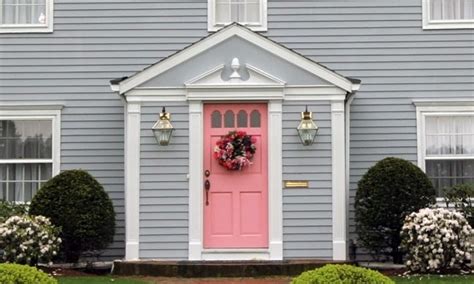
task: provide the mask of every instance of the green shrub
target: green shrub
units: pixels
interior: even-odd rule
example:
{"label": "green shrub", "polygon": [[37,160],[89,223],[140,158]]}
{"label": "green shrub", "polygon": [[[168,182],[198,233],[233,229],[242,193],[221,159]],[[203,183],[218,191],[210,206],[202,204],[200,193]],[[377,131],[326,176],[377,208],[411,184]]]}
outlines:
{"label": "green shrub", "polygon": [[54,177],[44,184],[32,200],[30,207],[30,214],[35,215],[40,215],[48,217],[54,225],[62,227],[60,236],[62,240],[61,252],[67,262],[77,262],[82,253],[92,251],[104,250],[112,241],[115,231],[115,214],[112,202],[100,183],[99,183],[88,173],[82,170],[68,170]]}
{"label": "green shrub", "polygon": [[473,205],[474,193],[474,183],[467,183],[465,184],[458,184],[452,187],[445,190],[445,198],[446,204],[448,208],[452,206],[463,214],[467,220],[469,222],[470,226],[474,228],[474,209]]}
{"label": "green shrub", "polygon": [[382,160],[368,170],[359,182],[355,200],[356,227],[360,243],[375,257],[383,255],[392,257],[394,263],[402,263],[403,254],[399,248],[401,242],[400,233],[405,217],[410,214],[435,203],[435,191],[430,180],[423,171],[409,161],[397,158],[390,157]]}
{"label": "green shrub", "polygon": [[41,271],[36,268],[25,265],[13,264],[0,264],[0,283],[5,284],[56,284],[59,282],[47,274]]}
{"label": "green shrub", "polygon": [[3,222],[9,218],[13,216],[17,216],[26,215],[28,212],[28,206],[25,204],[19,204],[2,200],[0,200],[0,222]]}
{"label": "green shrub", "polygon": [[300,275],[292,280],[291,284],[325,284],[329,283],[334,284],[394,284],[394,281],[378,272],[373,270],[349,265],[334,265],[330,264],[324,266],[324,267],[304,272]]}

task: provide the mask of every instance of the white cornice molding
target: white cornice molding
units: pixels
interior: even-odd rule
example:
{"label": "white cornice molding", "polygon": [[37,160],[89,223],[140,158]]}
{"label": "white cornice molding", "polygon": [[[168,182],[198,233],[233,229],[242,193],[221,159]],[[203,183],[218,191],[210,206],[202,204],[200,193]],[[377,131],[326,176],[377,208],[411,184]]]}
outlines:
{"label": "white cornice molding", "polygon": [[119,85],[119,93],[125,93],[145,82],[213,47],[231,37],[236,36],[241,38],[283,59],[340,88],[350,92],[354,90],[354,86],[351,81],[344,77],[279,44],[252,31],[239,25],[233,24],[205,38],[159,62],[145,69],[123,81]]}
{"label": "white cornice molding", "polygon": [[346,92],[334,86],[328,85],[312,85],[308,86],[294,85],[281,87],[277,86],[242,86],[238,87],[230,86],[224,86],[208,88],[204,87],[194,88],[177,87],[139,88],[134,89],[128,92],[126,98],[127,102],[156,102],[179,101],[184,101],[197,99],[208,100],[216,100],[220,99],[227,100],[239,100],[243,99],[242,95],[243,91],[248,92],[253,90],[258,91],[259,95],[254,95],[247,93],[245,99],[255,100],[278,99],[282,99],[288,101],[322,101],[345,100],[346,96]]}

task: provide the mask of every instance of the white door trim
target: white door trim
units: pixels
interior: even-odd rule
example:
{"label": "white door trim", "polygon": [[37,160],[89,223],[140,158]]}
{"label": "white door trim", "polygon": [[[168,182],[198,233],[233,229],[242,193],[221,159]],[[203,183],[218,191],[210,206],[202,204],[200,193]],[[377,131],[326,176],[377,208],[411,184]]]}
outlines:
{"label": "white door trim", "polygon": [[189,260],[245,260],[258,259],[283,260],[283,245],[282,190],[282,157],[281,153],[282,145],[282,100],[270,100],[268,103],[268,135],[269,139],[268,148],[269,153],[268,157],[269,173],[268,177],[269,217],[269,246],[268,250],[257,249],[253,250],[246,249],[220,250],[203,250],[203,222],[204,218],[203,205],[203,142],[204,138],[203,115],[203,101],[199,100],[193,100],[189,102],[189,148],[190,152],[189,165],[189,245],[188,255]]}

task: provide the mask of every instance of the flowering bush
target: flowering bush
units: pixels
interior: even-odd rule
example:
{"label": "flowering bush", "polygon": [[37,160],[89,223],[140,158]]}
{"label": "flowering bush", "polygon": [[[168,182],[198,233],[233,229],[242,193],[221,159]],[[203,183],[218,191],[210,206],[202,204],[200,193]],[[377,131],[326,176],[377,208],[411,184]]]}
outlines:
{"label": "flowering bush", "polygon": [[26,215],[28,212],[28,205],[26,204],[20,204],[18,203],[1,200],[0,201],[0,223],[5,221],[7,219],[12,216],[19,215]]}
{"label": "flowering bush", "polygon": [[60,230],[52,225],[48,218],[41,216],[12,216],[0,225],[0,247],[3,251],[3,260],[9,262],[24,264],[34,265],[39,262],[50,263],[53,257],[57,254],[61,240],[58,236]]}
{"label": "flowering bush", "polygon": [[226,135],[221,137],[221,139],[217,141],[214,150],[214,157],[218,160],[219,164],[223,166],[229,170],[241,170],[242,168],[251,164],[251,160],[256,150],[256,147],[254,143],[256,143],[256,139],[252,136],[248,135],[243,131],[231,131]]}
{"label": "flowering bush", "polygon": [[406,264],[409,269],[414,272],[441,272],[447,270],[455,270],[462,269],[471,258],[470,252],[471,248],[469,237],[474,231],[461,213],[442,208],[431,209],[425,208],[406,216],[401,233],[402,242],[400,247],[407,251],[407,259]]}

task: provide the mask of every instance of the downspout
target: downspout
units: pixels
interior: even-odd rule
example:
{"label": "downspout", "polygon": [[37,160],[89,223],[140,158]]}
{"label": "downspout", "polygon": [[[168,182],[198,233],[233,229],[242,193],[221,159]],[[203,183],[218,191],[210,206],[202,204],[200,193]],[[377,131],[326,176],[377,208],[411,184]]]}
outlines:
{"label": "downspout", "polygon": [[[346,211],[346,240],[346,244],[350,244],[349,239],[349,230],[350,194],[350,115],[351,109],[350,111],[351,104],[355,97],[355,95],[360,86],[361,85],[356,85],[352,92],[347,92],[344,108],[345,114],[345,177],[346,183],[345,187],[346,205],[345,207]],[[348,251],[350,252],[350,247],[347,247]]]}

